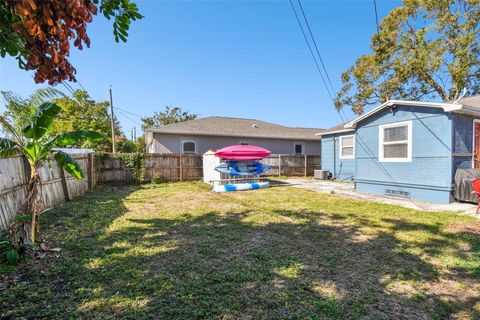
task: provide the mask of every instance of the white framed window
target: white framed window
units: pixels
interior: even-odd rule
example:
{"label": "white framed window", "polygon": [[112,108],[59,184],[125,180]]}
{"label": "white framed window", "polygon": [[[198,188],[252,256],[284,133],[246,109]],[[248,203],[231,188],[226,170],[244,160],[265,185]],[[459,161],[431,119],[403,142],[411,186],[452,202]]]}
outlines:
{"label": "white framed window", "polygon": [[339,152],[339,158],[342,159],[354,159],[355,153],[355,136],[353,135],[346,135],[344,136],[340,136],[339,141],[340,139]]}
{"label": "white framed window", "polygon": [[412,158],[412,121],[406,121],[389,124],[379,126],[379,161],[384,162],[411,162]]}
{"label": "white framed window", "polygon": [[196,154],[197,152],[197,142],[194,140],[183,140],[181,141],[182,147],[182,153],[185,154]]}
{"label": "white framed window", "polygon": [[294,154],[297,155],[301,155],[305,154],[305,144],[301,142],[295,142],[294,145]]}
{"label": "white framed window", "polygon": [[240,140],[239,143],[241,145],[252,145],[254,144],[252,140]]}

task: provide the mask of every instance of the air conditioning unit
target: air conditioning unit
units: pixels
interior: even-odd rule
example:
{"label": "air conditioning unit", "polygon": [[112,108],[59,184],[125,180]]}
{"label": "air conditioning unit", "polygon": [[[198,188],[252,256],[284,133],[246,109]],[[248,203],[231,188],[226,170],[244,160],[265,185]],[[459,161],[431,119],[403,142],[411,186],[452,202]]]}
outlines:
{"label": "air conditioning unit", "polygon": [[329,175],[329,171],[327,170],[314,170],[314,179],[321,180],[328,180]]}

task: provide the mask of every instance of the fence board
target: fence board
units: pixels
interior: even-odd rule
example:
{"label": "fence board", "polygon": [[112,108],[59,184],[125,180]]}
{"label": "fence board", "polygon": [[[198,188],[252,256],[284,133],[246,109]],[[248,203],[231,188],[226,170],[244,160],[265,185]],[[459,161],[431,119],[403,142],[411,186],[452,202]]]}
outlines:
{"label": "fence board", "polygon": [[[26,196],[27,172],[28,168],[23,157],[16,156],[10,158],[0,159],[0,230],[6,229],[24,201]],[[62,170],[55,161],[50,161],[39,169],[40,183],[40,193],[43,209],[45,210],[65,201],[65,193],[62,184]],[[89,179],[94,177],[88,176],[83,180],[77,180],[67,174],[65,181],[70,197],[76,197],[85,193],[88,189]],[[84,155],[75,155],[73,156],[84,170],[88,174],[88,158]],[[92,187],[97,183],[92,181]]]}

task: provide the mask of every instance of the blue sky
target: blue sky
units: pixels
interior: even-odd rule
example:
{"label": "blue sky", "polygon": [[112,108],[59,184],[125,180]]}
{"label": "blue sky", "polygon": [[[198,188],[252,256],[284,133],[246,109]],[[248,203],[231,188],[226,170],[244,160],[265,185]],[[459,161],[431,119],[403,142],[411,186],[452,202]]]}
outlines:
{"label": "blue sky", "polygon": [[[77,79],[95,100],[107,100],[110,84],[113,89],[115,106],[140,116],[150,115],[155,111],[160,111],[167,105],[174,105],[202,116],[216,115],[258,119],[291,126],[327,128],[341,122],[323,85],[288,1],[136,1],[145,19],[133,23],[127,43],[115,43],[110,22],[98,15],[87,29],[92,41],[91,48],[82,50],[72,49],[71,62],[77,69]],[[302,1],[303,5],[330,77],[336,90],[341,87],[340,75],[361,55],[369,52],[370,38],[376,30],[373,1],[353,1]],[[0,90],[9,90],[26,97],[41,85],[34,84],[31,74],[19,69],[14,58],[0,59]],[[139,127],[140,118],[130,114],[117,113],[123,129],[128,135],[133,125]],[[376,1],[380,19],[398,5],[400,1]],[[353,114],[346,109],[348,118],[353,118]],[[72,87],[79,88],[79,83],[71,83]],[[66,91],[63,86],[58,86],[59,90]]]}

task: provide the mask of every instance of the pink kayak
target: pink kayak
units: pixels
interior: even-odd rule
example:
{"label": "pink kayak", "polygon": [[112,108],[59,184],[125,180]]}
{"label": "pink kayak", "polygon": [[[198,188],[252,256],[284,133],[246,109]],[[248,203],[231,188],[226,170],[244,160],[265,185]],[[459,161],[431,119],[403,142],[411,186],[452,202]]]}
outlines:
{"label": "pink kayak", "polygon": [[257,146],[247,145],[235,145],[220,149],[215,152],[215,156],[228,160],[259,160],[267,157],[272,153],[268,150]]}

